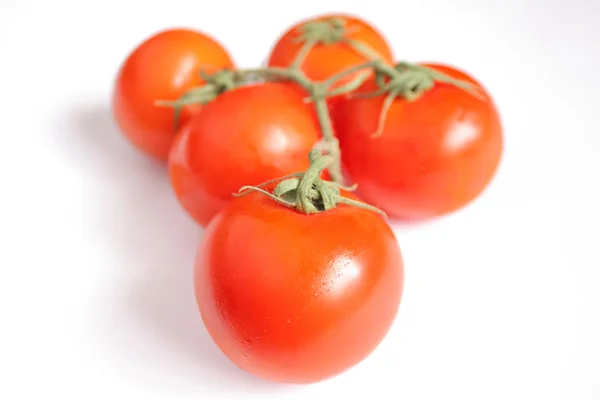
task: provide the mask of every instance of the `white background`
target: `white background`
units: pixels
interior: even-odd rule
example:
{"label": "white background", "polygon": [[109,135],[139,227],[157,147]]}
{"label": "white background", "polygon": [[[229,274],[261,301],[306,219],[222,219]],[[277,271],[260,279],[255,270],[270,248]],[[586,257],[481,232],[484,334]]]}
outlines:
{"label": "white background", "polygon": [[[600,2],[588,0],[436,1],[362,1],[350,6],[348,1],[137,1],[0,1],[0,177],[4,190],[0,198],[0,399],[114,399],[226,398],[247,399],[319,399],[354,395],[376,399],[600,400],[600,90]],[[264,60],[274,40],[290,24],[307,16],[329,11],[355,12],[373,22],[389,37],[399,60],[448,62],[466,69],[485,84],[498,102],[505,124],[506,151],[496,180],[475,203],[450,217],[414,226],[394,226],[407,263],[405,292],[398,319],[383,344],[365,361],[340,377],[309,386],[276,385],[257,380],[232,365],[212,343],[198,315],[191,284],[192,263],[201,231],[182,211],[171,192],[163,166],[138,153],[118,134],[109,112],[109,97],[115,72],[127,53],[141,40],[160,29],[183,25],[207,31],[226,45],[240,66],[256,66]]]}

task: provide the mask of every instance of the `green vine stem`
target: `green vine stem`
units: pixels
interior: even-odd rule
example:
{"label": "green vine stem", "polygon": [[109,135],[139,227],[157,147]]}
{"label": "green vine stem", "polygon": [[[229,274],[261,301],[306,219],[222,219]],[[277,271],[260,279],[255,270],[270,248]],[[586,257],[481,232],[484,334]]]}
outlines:
{"label": "green vine stem", "polygon": [[[234,196],[243,196],[253,191],[258,192],[287,207],[291,208],[308,215],[325,211],[335,208],[339,203],[375,212],[385,217],[385,213],[379,209],[366,203],[342,196],[340,188],[349,191],[355,190],[356,186],[348,188],[335,182],[321,180],[321,173],[334,161],[333,155],[324,155],[319,149],[313,149],[309,154],[310,167],[304,172],[292,174],[254,186],[243,186]],[[271,193],[262,187],[280,181]]]}
{"label": "green vine stem", "polygon": [[228,69],[224,69],[216,72],[212,75],[207,73],[203,68],[198,72],[206,84],[190,90],[186,92],[178,99],[173,101],[167,100],[158,100],[154,103],[158,106],[171,107],[174,109],[174,122],[175,132],[178,128],[181,112],[185,106],[195,104],[200,104],[204,105],[213,100],[220,94],[236,87],[240,84],[239,77],[232,71]]}
{"label": "green vine stem", "polygon": [[334,134],[326,98],[351,92],[357,89],[369,77],[370,72],[359,74],[350,81],[333,89],[332,88],[337,82],[349,75],[354,74],[358,71],[373,67],[374,62],[368,62],[341,72],[322,82],[315,82],[309,79],[301,69],[294,68],[269,67],[252,69],[228,70],[221,70],[212,75],[201,72],[203,78],[206,82],[203,86],[191,89],[178,99],[174,101],[157,101],[156,104],[160,106],[169,106],[175,108],[175,123],[177,127],[181,109],[187,105],[196,104],[207,104],[224,92],[244,85],[256,78],[263,78],[267,80],[277,80],[292,81],[302,86],[307,92],[308,96],[305,101],[314,103],[323,140],[328,146],[320,146],[334,157],[334,161],[328,169],[333,180],[338,183],[342,183],[341,163],[338,142]]}

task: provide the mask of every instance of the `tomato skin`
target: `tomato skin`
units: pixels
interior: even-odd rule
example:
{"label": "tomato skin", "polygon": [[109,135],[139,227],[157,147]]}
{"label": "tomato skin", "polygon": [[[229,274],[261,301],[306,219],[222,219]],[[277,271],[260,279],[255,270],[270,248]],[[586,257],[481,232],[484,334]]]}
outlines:
{"label": "tomato skin", "polygon": [[192,122],[191,120],[184,124],[173,142],[170,152],[168,163],[169,174],[171,186],[179,201],[182,206],[200,225],[205,226],[212,218],[216,214],[227,204],[229,199],[222,198],[212,195],[205,190],[200,180],[195,176],[190,167],[189,160],[190,147],[189,140],[192,130]]}
{"label": "tomato skin", "polygon": [[308,153],[321,137],[314,111],[309,104],[303,103],[304,95],[295,86],[284,83],[268,82],[239,88],[224,93],[208,104],[182,129],[169,158],[169,168],[171,183],[177,197],[184,208],[200,225],[205,226],[224,205],[233,199],[233,195],[244,185],[254,185],[292,173],[305,171],[309,166]]}
{"label": "tomato skin", "polygon": [[[175,100],[188,90],[203,83],[198,71],[203,67],[208,73],[224,68],[233,68],[233,61],[225,49],[212,38],[200,32],[184,29],[172,29],[159,32],[138,45],[128,56],[120,68],[115,81],[113,95],[113,110],[114,116],[123,134],[140,150],[160,160],[166,160],[175,134],[173,108],[155,105],[156,100]],[[180,122],[185,123],[200,107],[194,106],[183,109]]]}
{"label": "tomato skin", "polygon": [[293,383],[312,383],[332,377],[350,368],[368,356],[387,334],[397,313],[402,295],[404,274],[401,251],[392,231],[381,217],[373,212],[342,205],[332,210],[308,216],[278,204],[264,195],[253,193],[232,202],[209,223],[197,253],[194,276],[196,297],[203,320],[214,341],[233,362],[243,369],[266,380]]}
{"label": "tomato skin", "polygon": [[[436,83],[435,87],[413,102],[397,98],[388,112],[382,135],[378,137],[370,137],[375,131],[385,95],[371,98],[346,98],[338,104],[333,118],[336,132],[339,137],[344,167],[350,180],[358,184],[358,191],[364,200],[384,210],[389,216],[405,220],[418,220],[436,217],[452,212],[468,204],[484,190],[492,179],[498,167],[503,150],[503,142],[501,122],[494,102],[479,83],[465,73],[452,67],[434,64],[422,64],[454,77],[477,84],[483,93],[483,100],[449,84]],[[376,88],[376,83],[372,80],[365,83],[359,92],[369,92]]]}
{"label": "tomato skin", "polygon": [[[309,53],[302,64],[301,68],[309,78],[318,81],[324,80],[335,74],[354,66],[369,61],[357,53],[346,44],[342,43],[328,44],[317,44]],[[329,14],[310,19],[315,20],[328,19],[334,17],[342,18],[346,21],[347,37],[367,44],[380,54],[384,61],[391,63],[393,59],[392,52],[388,43],[381,33],[367,22],[354,16],[342,14]],[[272,49],[267,62],[267,66],[287,67],[293,62],[303,43],[298,41],[299,29],[307,20],[298,22],[281,36]],[[334,87],[347,82],[358,74],[354,73],[339,81]]]}

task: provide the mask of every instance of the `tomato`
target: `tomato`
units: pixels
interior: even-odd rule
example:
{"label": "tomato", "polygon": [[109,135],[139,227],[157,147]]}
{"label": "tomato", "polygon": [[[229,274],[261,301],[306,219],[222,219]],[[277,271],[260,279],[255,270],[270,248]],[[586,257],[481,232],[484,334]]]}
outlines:
{"label": "tomato", "polygon": [[[199,72],[202,67],[209,73],[224,68],[233,68],[233,62],[225,49],[212,38],[200,32],[183,29],[161,31],[141,43],[129,54],[118,72],[113,93],[113,110],[115,118],[122,132],[137,148],[158,159],[166,160],[175,134],[174,113],[173,108],[155,105],[157,100],[175,100],[189,89],[202,83]],[[182,111],[181,120],[183,124],[198,107],[193,107]]]}
{"label": "tomato", "polygon": [[284,83],[268,82],[238,88],[224,93],[208,104],[183,127],[169,157],[170,178],[175,194],[184,208],[200,225],[205,226],[220,208],[233,199],[233,195],[244,185],[253,185],[288,174],[303,171],[309,166],[307,155],[320,138],[318,122],[311,104],[304,103],[304,95],[295,86]]}
{"label": "tomato", "polygon": [[[292,63],[303,44],[298,39],[301,33],[300,29],[304,23],[317,20],[321,21],[333,18],[342,18],[346,23],[345,27],[346,31],[345,37],[365,44],[370,47],[381,56],[384,61],[391,63],[393,59],[392,52],[385,38],[375,28],[365,21],[353,16],[337,14],[329,14],[314,18],[310,20],[302,21],[291,27],[276,43],[270,53],[267,64],[271,66],[287,67]],[[354,66],[364,63],[368,60],[350,47],[347,43],[339,42],[331,44],[317,44],[310,51],[302,64],[301,68],[308,77],[317,81],[325,80],[335,74]],[[357,73],[348,75],[345,79],[340,80],[338,84],[342,84],[354,78]]]}
{"label": "tomato", "polygon": [[[358,183],[358,190],[364,200],[382,209],[390,216],[408,220],[431,218],[452,212],[464,206],[478,196],[487,186],[494,176],[500,161],[503,148],[502,128],[499,114],[491,97],[475,79],[453,67],[433,64],[423,64],[458,79],[473,83],[483,94],[479,97],[450,84],[438,83],[415,101],[410,102],[397,97],[389,109],[381,135],[373,138],[385,95],[368,98],[353,97],[345,99],[338,104],[333,118],[342,153],[342,161],[348,177],[354,183]],[[372,80],[365,83],[358,93],[376,90],[376,83]]]}
{"label": "tomato", "polygon": [[312,383],[332,377],[350,368],[368,356],[386,336],[398,311],[402,293],[404,276],[402,254],[393,233],[384,220],[374,212],[341,204],[333,209],[309,216],[281,205],[262,194],[252,193],[234,200],[212,220],[205,232],[196,257],[194,277],[196,296],[203,321],[216,344],[239,367],[261,378],[273,381],[296,383]]}

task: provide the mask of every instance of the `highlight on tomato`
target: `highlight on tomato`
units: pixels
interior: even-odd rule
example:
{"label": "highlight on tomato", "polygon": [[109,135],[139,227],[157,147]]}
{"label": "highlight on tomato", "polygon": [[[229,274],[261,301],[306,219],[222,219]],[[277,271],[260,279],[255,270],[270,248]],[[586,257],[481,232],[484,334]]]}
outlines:
{"label": "highlight on tomato", "polygon": [[503,150],[503,135],[500,117],[492,99],[479,82],[465,72],[453,67],[437,64],[415,65],[400,63],[396,69],[396,80],[384,79],[370,79],[357,92],[339,102],[333,117],[336,133],[339,137],[343,163],[348,179],[357,184],[361,198],[383,210],[392,217],[408,220],[426,219],[450,213],[465,206],[483,192],[495,175]]}
{"label": "highlight on tomato", "polygon": [[280,82],[267,82],[243,86],[221,93],[182,127],[169,157],[169,174],[173,189],[181,205],[200,225],[205,226],[217,212],[233,199],[233,195],[242,185],[255,184],[285,175],[305,170],[308,166],[307,154],[320,138],[320,129],[312,105],[305,102],[306,93],[302,92],[297,85]]}
{"label": "highlight on tomato", "polygon": [[336,189],[332,182],[314,181],[301,183],[304,178],[284,180],[276,186],[268,185],[263,192],[251,192],[230,202],[208,225],[197,253],[194,276],[196,297],[203,321],[215,343],[236,365],[254,375],[270,381],[293,383],[313,383],[333,377],[351,368],[366,358],[387,335],[398,312],[402,294],[404,276],[402,255],[394,234],[384,219],[371,209],[365,208],[348,192]]}
{"label": "highlight on tomato", "polygon": [[[326,14],[298,22],[286,31],[277,41],[271,51],[267,62],[268,66],[283,67],[289,67],[294,63],[298,54],[303,53],[299,60],[299,66],[310,79],[318,81],[323,81],[338,73],[376,58],[391,64],[393,60],[392,51],[386,39],[376,28],[366,21],[355,16],[340,14]],[[357,76],[358,72],[339,81],[338,85],[345,84]]]}
{"label": "highlight on tomato", "polygon": [[[114,116],[123,135],[140,150],[160,160],[166,160],[173,140],[176,134],[174,108],[157,105],[158,100],[174,100],[180,97],[191,88],[203,83],[200,73],[201,69],[211,72],[217,70],[234,67],[231,57],[221,44],[205,33],[188,29],[169,29],[157,33],[139,44],[126,58],[119,70],[114,85],[112,105]],[[199,108],[198,104],[182,109],[180,120],[183,125]]]}

